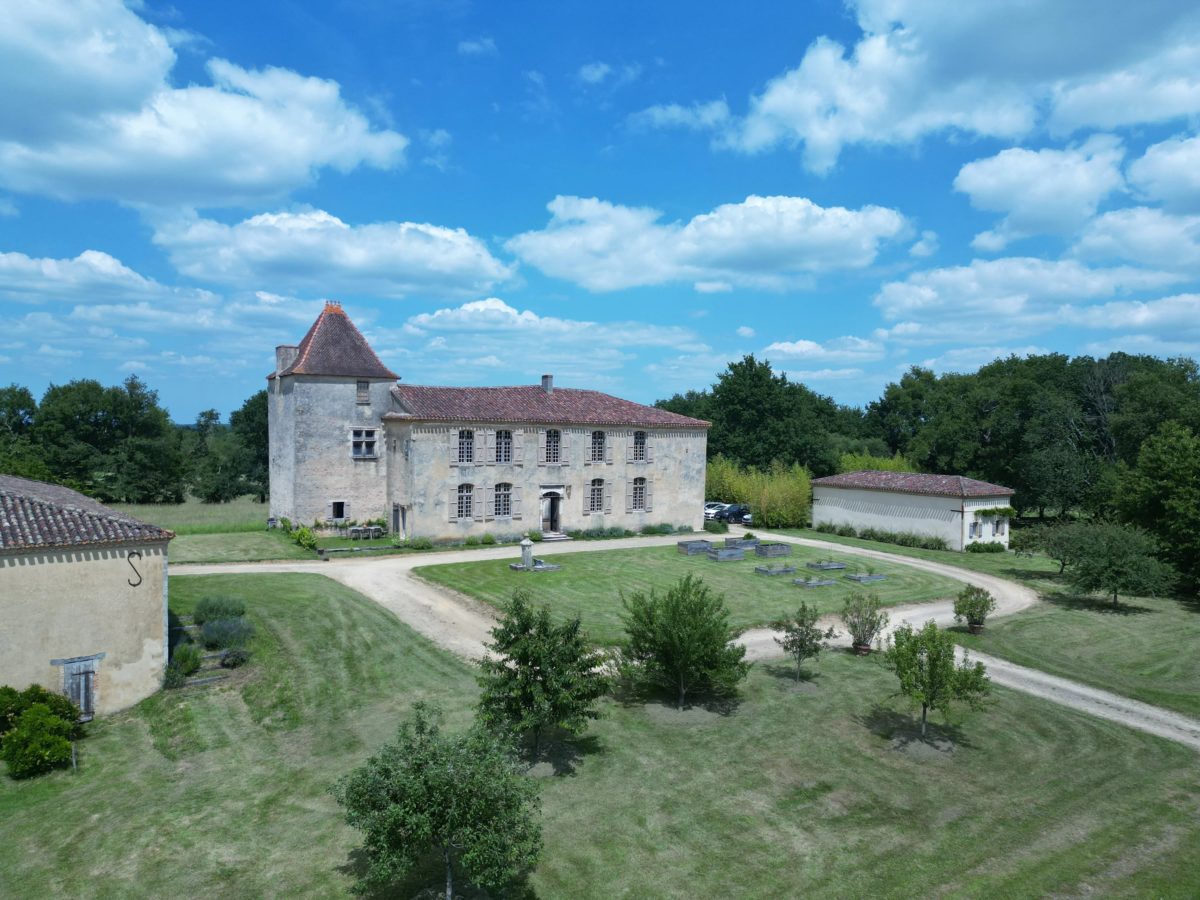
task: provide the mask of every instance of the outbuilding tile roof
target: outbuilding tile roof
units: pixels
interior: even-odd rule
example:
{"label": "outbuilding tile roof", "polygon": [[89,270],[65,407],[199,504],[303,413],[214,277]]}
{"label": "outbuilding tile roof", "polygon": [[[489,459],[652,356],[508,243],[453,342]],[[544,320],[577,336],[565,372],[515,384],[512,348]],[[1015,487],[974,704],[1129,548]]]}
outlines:
{"label": "outbuilding tile roof", "polygon": [[941,475],[868,470],[813,479],[813,485],[968,498],[1012,495],[1014,491],[1009,488],[957,475]]}
{"label": "outbuilding tile roof", "polygon": [[327,302],[323,310],[300,343],[296,360],[278,375],[326,375],[363,378],[382,378],[397,380],[398,376],[384,365],[338,303]]}
{"label": "outbuilding tile roof", "polygon": [[465,422],[493,422],[566,425],[617,425],[676,428],[709,428],[709,422],[625,400],[593,390],[555,388],[549,393],[539,385],[500,387],[441,387],[400,384],[391,390],[402,411],[384,414],[384,419]]}
{"label": "outbuilding tile roof", "polygon": [[7,475],[0,475],[0,551],[165,541],[175,537],[172,532],[146,523],[105,506],[77,492],[64,487]]}

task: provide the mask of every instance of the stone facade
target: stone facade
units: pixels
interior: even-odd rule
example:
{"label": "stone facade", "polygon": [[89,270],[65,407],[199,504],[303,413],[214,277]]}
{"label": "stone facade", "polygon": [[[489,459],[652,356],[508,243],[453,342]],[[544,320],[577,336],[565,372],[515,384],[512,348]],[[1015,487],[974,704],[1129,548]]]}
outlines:
{"label": "stone facade", "polygon": [[328,307],[300,346],[277,348],[276,370],[268,377],[272,515],[300,523],[383,519],[397,536],[454,540],[491,533],[500,538],[533,530],[556,531],[618,526],[634,530],[656,523],[701,527],[708,423],[590,391],[555,389],[549,375],[540,384],[511,388],[427,388],[397,384],[338,307]]}

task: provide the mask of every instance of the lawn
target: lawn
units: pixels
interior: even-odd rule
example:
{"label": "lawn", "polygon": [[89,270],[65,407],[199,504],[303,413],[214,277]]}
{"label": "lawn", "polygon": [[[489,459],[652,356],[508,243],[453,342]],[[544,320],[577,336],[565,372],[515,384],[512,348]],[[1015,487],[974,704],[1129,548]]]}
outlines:
{"label": "lawn", "polygon": [[1044,557],[1017,557],[1011,554],[977,554],[917,550],[797,530],[795,535],[866,547],[952,564],[1024,582],[1040,592],[1044,602],[1015,616],[991,620],[982,636],[955,632],[961,644],[1024,665],[1200,718],[1200,657],[1192,649],[1200,645],[1200,602],[1168,598],[1124,598],[1115,610],[1107,599],[1073,597],[1058,572],[1059,564]]}
{"label": "lawn", "polygon": [[[936,727],[930,745],[912,741],[914,719],[893,697],[895,678],[876,662],[830,652],[812,667],[815,677],[797,690],[785,666],[755,666],[737,707],[724,713],[610,701],[587,737],[558,750],[559,777],[541,777],[545,847],[530,893],[540,898],[860,896],[1196,895],[1200,888],[1200,793],[1195,754],[1180,746],[999,688],[990,707]],[[475,693],[470,666],[439,651],[370,601],[318,575],[173,577],[171,607],[185,613],[203,593],[241,593],[259,630],[252,670],[244,684],[161,695],[122,715],[95,723],[82,747],[81,770],[22,783],[0,778],[0,863],[6,897],[337,896],[350,886],[359,836],[345,825],[325,788],[391,734],[398,717],[418,698],[445,703],[452,728],[466,724]],[[395,893],[410,896],[438,882],[437,867]]]}
{"label": "lawn", "polygon": [[[816,573],[805,568],[805,563],[826,558],[821,552],[796,546],[788,558],[762,559],[749,554],[744,561],[715,563],[702,556],[682,556],[674,546],[558,554],[546,559],[563,567],[562,571],[522,575],[508,569],[509,559],[419,567],[414,571],[420,576],[498,607],[504,605],[516,587],[527,588],[536,601],[548,604],[561,621],[579,614],[592,640],[605,645],[617,644],[623,637],[622,612],[619,590],[663,590],[691,572],[701,577],[714,591],[725,594],[732,625],[740,630],[765,624],[796,608],[802,600],[827,612],[839,611],[846,596],[859,585],[840,578],[836,585],[808,590],[792,585],[792,578]],[[928,600],[954,595],[962,584],[931,573],[871,561],[876,573],[889,575],[888,580],[868,585],[886,605]],[[767,577],[754,574],[755,565],[785,563],[797,566],[797,575]],[[844,571],[854,572],[857,564],[852,557],[846,557],[851,567]]]}
{"label": "lawn", "polygon": [[247,495],[227,503],[206,504],[193,497],[180,504],[108,504],[113,508],[160,527],[174,531],[178,535],[188,535],[236,532],[250,532],[264,530],[270,513],[268,503],[259,503],[253,496]]}
{"label": "lawn", "polygon": [[304,550],[280,530],[267,531],[261,529],[255,532],[237,532],[221,534],[192,534],[177,536],[169,545],[170,562],[175,563],[202,563],[249,562],[271,560],[304,559],[316,560],[314,552]]}

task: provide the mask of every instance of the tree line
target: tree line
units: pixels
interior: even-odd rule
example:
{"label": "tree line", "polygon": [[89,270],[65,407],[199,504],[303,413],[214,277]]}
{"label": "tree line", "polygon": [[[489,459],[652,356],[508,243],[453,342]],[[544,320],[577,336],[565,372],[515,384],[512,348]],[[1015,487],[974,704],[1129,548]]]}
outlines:
{"label": "tree line", "polygon": [[94,380],[82,379],[49,387],[38,402],[28,388],[15,384],[0,389],[0,473],[66,485],[104,502],[178,503],[189,493],[207,502],[223,502],[243,494],[267,495],[269,475],[266,391],[255,393],[222,424],[217,410],[204,410],[191,425],[175,425],[159,402],[157,393],[136,376],[129,376],[121,385],[105,386]]}

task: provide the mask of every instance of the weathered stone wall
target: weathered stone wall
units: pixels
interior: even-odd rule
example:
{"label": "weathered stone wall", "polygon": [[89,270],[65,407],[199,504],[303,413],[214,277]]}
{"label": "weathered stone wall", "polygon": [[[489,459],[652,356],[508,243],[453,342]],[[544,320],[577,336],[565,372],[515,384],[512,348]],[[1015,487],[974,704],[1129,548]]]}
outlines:
{"label": "weathered stone wall", "polygon": [[269,480],[270,515],[277,517],[293,518],[294,502],[295,455],[294,378],[277,378],[268,382]]}
{"label": "weathered stone wall", "polygon": [[962,550],[966,543],[978,541],[1003,541],[1007,547],[1007,526],[1003,536],[993,536],[990,524],[982,529],[983,536],[970,538],[968,525],[975,520],[973,509],[1007,505],[1008,497],[964,499],[960,498],[844,488],[822,485],[813,485],[813,527],[827,523],[838,525],[849,524],[857,529],[870,528],[896,532],[907,532],[944,538],[951,549]]}
{"label": "weathered stone wall", "polygon": [[159,690],[167,657],[166,607],[167,543],[163,542],[89,550],[81,549],[0,554],[0,682],[20,689],[35,683],[57,692],[63,689],[63,669],[50,661],[105,654],[96,664],[95,699],[97,712],[103,714],[126,708]]}
{"label": "weathered stone wall", "polygon": [[[522,427],[491,423],[476,423],[450,426],[443,423],[392,422],[388,431],[389,446],[396,446],[389,465],[389,501],[405,508],[408,535],[443,539],[460,539],[489,532],[498,536],[542,529],[541,495],[544,490],[561,489],[560,529],[567,530],[618,526],[635,530],[650,524],[702,526],[707,433],[701,429],[645,429],[649,448],[646,461],[632,461],[633,428],[605,428],[607,450],[604,463],[589,461],[592,427],[562,427],[564,465],[545,465],[539,461],[545,429],[533,424]],[[498,482],[512,484],[520,502],[512,517],[488,515],[488,503]],[[460,483],[477,486],[475,515],[468,521],[452,520],[457,512],[457,493]],[[598,477],[605,482],[610,512],[585,513],[590,482]],[[513,431],[513,463],[494,463],[494,431],[505,429]],[[638,477],[648,478],[650,497],[649,510],[629,510],[630,481]],[[457,463],[459,429],[471,429],[476,435],[475,463]]]}

